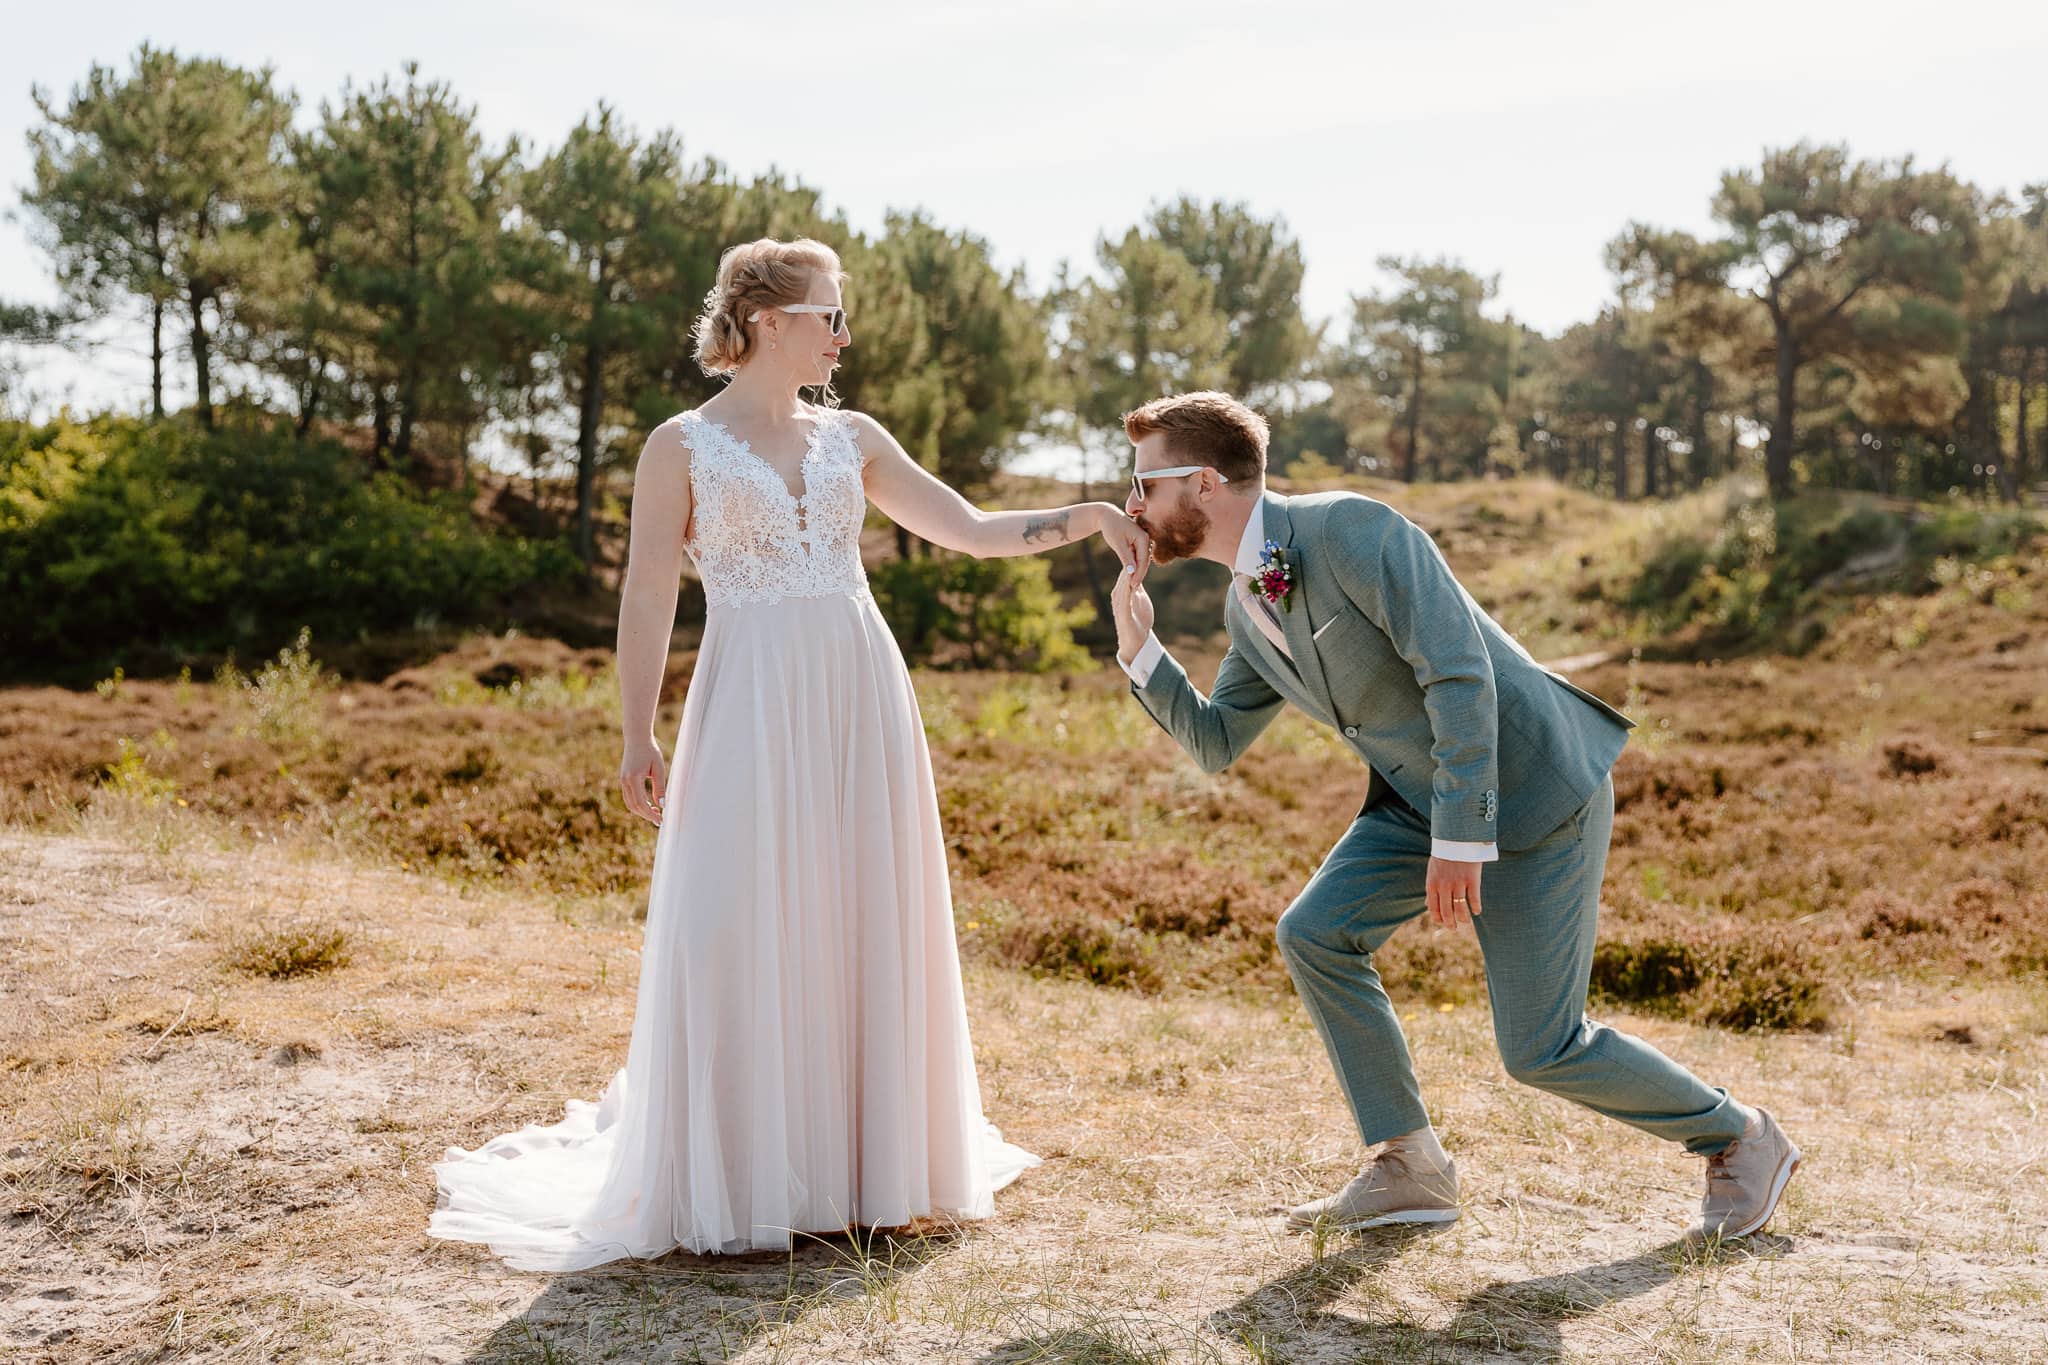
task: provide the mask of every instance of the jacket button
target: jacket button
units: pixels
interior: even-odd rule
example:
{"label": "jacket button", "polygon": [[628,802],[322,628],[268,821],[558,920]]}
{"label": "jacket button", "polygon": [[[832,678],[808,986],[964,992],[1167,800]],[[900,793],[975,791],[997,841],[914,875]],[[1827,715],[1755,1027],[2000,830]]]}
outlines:
{"label": "jacket button", "polygon": [[1343,728],[1343,733],[1346,738],[1356,738],[1358,734],[1358,727],[1354,725],[1350,725]]}

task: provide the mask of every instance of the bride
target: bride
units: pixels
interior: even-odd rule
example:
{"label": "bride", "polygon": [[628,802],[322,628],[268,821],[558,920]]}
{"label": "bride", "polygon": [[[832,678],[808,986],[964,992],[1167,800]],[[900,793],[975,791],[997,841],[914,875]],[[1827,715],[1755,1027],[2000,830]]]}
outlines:
{"label": "bride", "polygon": [[[429,1235],[487,1244],[515,1268],[566,1271],[630,1256],[788,1248],[795,1236],[901,1225],[923,1216],[989,1217],[995,1192],[1039,1159],[1004,1141],[982,1113],[957,957],[945,853],[922,722],[903,659],[869,593],[858,546],[867,501],[929,542],[984,558],[1047,549],[1099,531],[1126,564],[1144,562],[1145,535],[1111,503],[1089,503],[1045,511],[981,512],[923,469],[871,417],[804,401],[801,390],[826,385],[851,339],[837,254],[817,241],[763,239],[727,250],[695,331],[699,365],[731,380],[711,401],[660,424],[646,440],[636,472],[617,652],[626,735],[620,777],[627,807],[658,826],[634,1022],[626,1060],[594,1103],[570,1100],[565,1118],[445,1153]],[[708,618],[668,772],[652,730],[686,550],[705,584]]]}

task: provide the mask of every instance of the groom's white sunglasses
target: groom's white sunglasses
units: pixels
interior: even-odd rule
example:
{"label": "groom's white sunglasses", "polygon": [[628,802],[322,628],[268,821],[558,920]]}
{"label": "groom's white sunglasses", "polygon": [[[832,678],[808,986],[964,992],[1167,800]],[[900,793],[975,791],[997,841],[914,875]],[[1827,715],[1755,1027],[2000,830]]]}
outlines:
{"label": "groom's white sunglasses", "polygon": [[[846,313],[843,307],[811,304],[775,305],[778,311],[795,314],[814,314],[827,315],[828,330],[836,336],[845,326]],[[759,322],[763,310],[757,309],[748,315],[748,322]]]}
{"label": "groom's white sunglasses", "polygon": [[[1198,473],[1204,470],[1215,472],[1213,466],[1201,465],[1187,465],[1158,470],[1139,471],[1133,468],[1131,488],[1133,494],[1141,503],[1147,499],[1143,481]],[[1217,483],[1229,483],[1228,478],[1216,472]]]}

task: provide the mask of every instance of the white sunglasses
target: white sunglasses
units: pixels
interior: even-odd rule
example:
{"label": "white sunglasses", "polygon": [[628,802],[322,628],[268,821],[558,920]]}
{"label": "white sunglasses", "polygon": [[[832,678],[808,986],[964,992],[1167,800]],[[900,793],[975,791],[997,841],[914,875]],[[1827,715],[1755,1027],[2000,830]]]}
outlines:
{"label": "white sunglasses", "polygon": [[1215,473],[1218,484],[1231,482],[1228,478],[1215,471],[1212,465],[1187,465],[1158,470],[1140,471],[1133,469],[1131,487],[1133,493],[1141,503],[1146,499],[1143,481],[1198,473],[1207,470]]}
{"label": "white sunglasses", "polygon": [[[846,319],[846,313],[843,307],[813,304],[775,305],[776,310],[794,314],[813,314],[828,315],[827,325],[830,332],[835,336],[843,329]],[[756,309],[746,318],[750,322],[759,322],[763,310]]]}

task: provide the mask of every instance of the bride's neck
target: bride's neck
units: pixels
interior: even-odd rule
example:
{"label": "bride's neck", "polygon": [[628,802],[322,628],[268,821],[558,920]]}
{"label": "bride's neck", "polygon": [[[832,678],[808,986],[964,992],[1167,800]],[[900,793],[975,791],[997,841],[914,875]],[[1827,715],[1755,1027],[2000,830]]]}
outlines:
{"label": "bride's neck", "polygon": [[742,366],[727,384],[721,396],[727,409],[776,423],[800,412],[804,407],[796,377],[784,370],[772,372],[768,366],[759,362]]}

